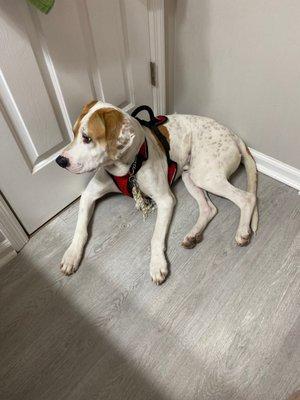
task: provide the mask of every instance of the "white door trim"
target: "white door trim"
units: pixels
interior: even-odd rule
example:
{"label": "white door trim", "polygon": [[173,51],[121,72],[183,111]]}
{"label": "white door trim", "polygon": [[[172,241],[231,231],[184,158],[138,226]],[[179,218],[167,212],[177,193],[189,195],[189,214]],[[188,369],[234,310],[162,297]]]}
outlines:
{"label": "white door trim", "polygon": [[1,267],[7,263],[17,255],[17,253],[12,247],[7,239],[6,239],[0,243],[0,267]]}
{"label": "white door trim", "polygon": [[155,114],[165,114],[166,110],[166,104],[165,59],[165,39],[164,16],[164,0],[148,0],[149,31],[150,37],[150,50],[151,62],[154,62],[156,67],[156,86],[153,86],[153,106]]}
{"label": "white door trim", "polygon": [[2,195],[0,193],[0,229],[15,251],[19,251],[26,244],[28,240],[28,236],[25,232],[23,228],[13,213],[8,206]]}

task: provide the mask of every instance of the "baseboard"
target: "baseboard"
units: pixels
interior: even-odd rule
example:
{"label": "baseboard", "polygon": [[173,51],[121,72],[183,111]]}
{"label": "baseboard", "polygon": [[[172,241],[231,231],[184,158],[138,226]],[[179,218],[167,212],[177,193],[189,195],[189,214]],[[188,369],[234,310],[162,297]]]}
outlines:
{"label": "baseboard", "polygon": [[4,241],[0,243],[0,267],[1,267],[7,263],[17,255],[16,251],[12,248],[8,240],[4,240]]}
{"label": "baseboard", "polygon": [[253,156],[257,164],[257,169],[264,174],[269,176],[285,184],[294,188],[300,192],[300,170],[264,154],[260,152],[250,148],[251,153]]}

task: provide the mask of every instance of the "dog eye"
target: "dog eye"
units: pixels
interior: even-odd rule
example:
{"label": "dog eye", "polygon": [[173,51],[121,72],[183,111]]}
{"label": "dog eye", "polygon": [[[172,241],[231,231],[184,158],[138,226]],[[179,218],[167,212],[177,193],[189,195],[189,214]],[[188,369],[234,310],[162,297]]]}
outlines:
{"label": "dog eye", "polygon": [[82,133],[83,142],[86,143],[90,143],[92,140],[89,136],[84,133]]}

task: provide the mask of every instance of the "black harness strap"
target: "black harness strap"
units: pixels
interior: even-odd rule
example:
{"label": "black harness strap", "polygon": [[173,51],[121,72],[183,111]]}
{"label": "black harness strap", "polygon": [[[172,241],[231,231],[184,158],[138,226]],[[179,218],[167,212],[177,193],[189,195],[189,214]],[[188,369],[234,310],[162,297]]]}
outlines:
{"label": "black harness strap", "polygon": [[[170,146],[168,141],[164,135],[159,131],[158,126],[168,122],[168,117],[161,115],[155,117],[153,111],[149,106],[144,105],[135,109],[131,114],[140,124],[149,128],[161,143],[165,151],[168,163],[167,178],[170,186],[172,184],[176,176],[177,170],[177,162],[170,160]],[[148,158],[148,150],[147,141],[146,138],[128,171],[128,173],[123,176],[114,176],[107,171],[121,192],[125,195],[133,197],[132,191],[134,186],[136,185],[136,174]],[[147,111],[149,115],[150,119],[149,121],[143,120],[135,116],[142,111]]]}
{"label": "black harness strap", "polygon": [[[168,165],[169,165],[173,162],[170,158],[170,146],[168,141],[164,135],[160,132],[158,126],[163,124],[167,122],[168,118],[164,116],[155,117],[153,111],[150,106],[145,105],[144,105],[137,107],[131,114],[131,116],[138,120],[140,124],[149,128],[162,144],[166,154]],[[138,114],[143,111],[147,111],[150,117],[149,121],[144,120],[137,117]]]}

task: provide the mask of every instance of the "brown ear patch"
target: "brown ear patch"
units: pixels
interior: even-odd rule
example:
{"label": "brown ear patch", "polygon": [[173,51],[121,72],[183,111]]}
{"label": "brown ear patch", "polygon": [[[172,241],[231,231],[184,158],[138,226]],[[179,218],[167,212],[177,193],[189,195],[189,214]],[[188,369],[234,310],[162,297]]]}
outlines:
{"label": "brown ear patch", "polygon": [[106,146],[108,154],[110,158],[114,158],[117,152],[117,140],[119,136],[122,126],[124,118],[122,113],[116,109],[110,108],[101,108],[93,113],[89,119],[88,124],[88,134],[93,140]]}
{"label": "brown ear patch", "polygon": [[78,130],[79,130],[80,123],[82,119],[88,112],[97,102],[97,100],[93,100],[85,105],[84,106],[79,117],[77,119],[73,127],[73,131],[75,136],[78,134]]}
{"label": "brown ear patch", "polygon": [[88,135],[93,141],[94,142],[98,142],[102,144],[105,144],[105,130],[106,132],[105,124],[102,113],[99,112],[102,110],[96,110],[96,111],[92,113],[88,121]]}

